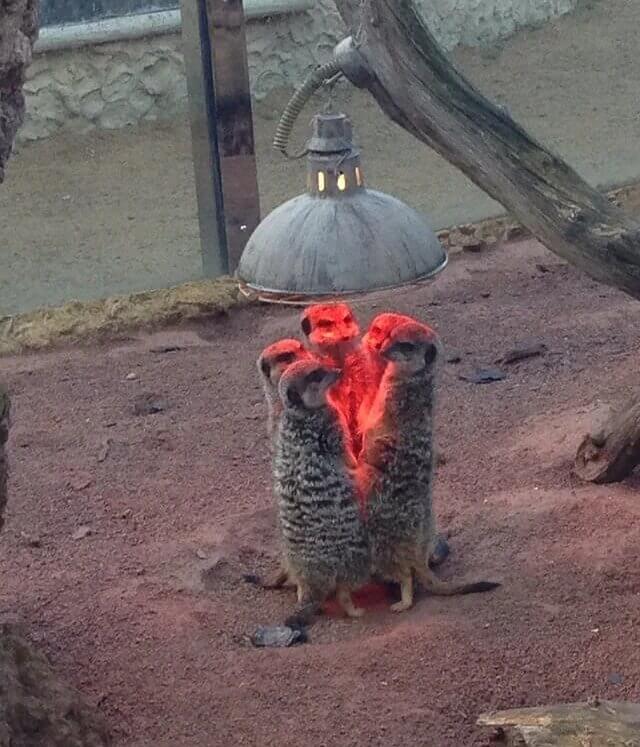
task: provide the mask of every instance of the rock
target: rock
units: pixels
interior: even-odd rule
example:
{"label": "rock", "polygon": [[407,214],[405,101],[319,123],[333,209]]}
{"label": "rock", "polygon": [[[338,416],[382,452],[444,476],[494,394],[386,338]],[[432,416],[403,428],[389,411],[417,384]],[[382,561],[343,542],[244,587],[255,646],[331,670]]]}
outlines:
{"label": "rock", "polygon": [[300,629],[282,625],[276,625],[274,626],[261,626],[255,631],[251,637],[252,644],[257,647],[273,647],[277,648],[288,647],[307,641],[306,632]]}
{"label": "rock", "polygon": [[461,362],[462,358],[460,354],[456,352],[452,352],[448,354],[446,358],[446,362],[452,364],[456,364]]}
{"label": "rock", "polygon": [[133,411],[134,415],[140,416],[160,413],[166,410],[168,406],[167,401],[159,395],[151,393],[143,393],[136,397],[133,404]]}
{"label": "rock", "polygon": [[20,538],[25,545],[34,548],[40,548],[42,545],[41,539],[37,536],[31,535],[25,532],[20,532]]}
{"label": "rock", "polygon": [[132,381],[137,379],[137,375],[135,372],[131,372],[127,374],[125,378],[129,381]]}
{"label": "rock", "polygon": [[619,685],[623,683],[624,679],[622,675],[618,673],[614,672],[609,675],[608,680],[609,683],[615,685]]}
{"label": "rock", "polygon": [[529,234],[528,230],[523,226],[519,224],[513,223],[515,224],[510,224],[505,227],[503,235],[503,239],[506,241],[515,241],[527,237]]}
{"label": "rock", "polygon": [[83,539],[92,534],[92,529],[88,526],[84,525],[79,527],[72,535],[72,539],[77,540]]}
{"label": "rock", "polygon": [[464,251],[469,252],[475,253],[480,252],[487,248],[487,242],[481,238],[473,237],[467,237],[462,243],[462,247]]}
{"label": "rock", "polygon": [[499,359],[496,362],[502,363],[507,365],[513,363],[533,357],[541,356],[547,349],[545,344],[541,342],[531,342],[529,343],[521,343],[512,349],[508,351]]}
{"label": "rock", "polygon": [[5,623],[0,626],[0,745],[13,745],[21,747],[101,747],[112,744],[108,728],[102,715],[86,703],[78,692],[69,686],[59,678],[44,655],[36,650],[30,642],[13,626]]}
{"label": "rock", "polygon": [[493,368],[477,368],[469,374],[460,374],[459,378],[465,381],[476,384],[492,383],[493,382],[500,381],[506,378],[506,374],[499,369]]}

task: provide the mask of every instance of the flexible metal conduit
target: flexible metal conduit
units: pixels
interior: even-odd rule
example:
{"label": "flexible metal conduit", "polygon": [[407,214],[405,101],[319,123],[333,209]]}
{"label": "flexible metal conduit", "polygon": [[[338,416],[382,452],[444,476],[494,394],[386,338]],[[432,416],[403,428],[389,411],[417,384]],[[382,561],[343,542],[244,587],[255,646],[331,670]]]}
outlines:
{"label": "flexible metal conduit", "polygon": [[[178,33],[181,29],[181,17],[180,10],[151,12],[82,23],[69,24],[42,28],[34,49],[36,53],[91,45],[96,44],[141,38],[163,34]],[[246,19],[254,19],[274,15],[304,11],[313,7],[313,0],[243,0]]]}

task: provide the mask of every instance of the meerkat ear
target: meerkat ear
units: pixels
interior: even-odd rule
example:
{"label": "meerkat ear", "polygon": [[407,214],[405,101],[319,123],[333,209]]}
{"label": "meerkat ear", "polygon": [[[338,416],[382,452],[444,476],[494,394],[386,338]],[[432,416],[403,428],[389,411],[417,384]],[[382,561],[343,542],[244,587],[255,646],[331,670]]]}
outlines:
{"label": "meerkat ear", "polygon": [[424,358],[426,366],[432,365],[435,361],[438,353],[438,349],[436,343],[428,343],[425,350]]}
{"label": "meerkat ear", "polygon": [[304,404],[301,395],[293,388],[288,388],[286,394],[289,405],[294,406],[301,406]]}
{"label": "meerkat ear", "polygon": [[312,326],[311,328],[311,323],[308,317],[304,317],[301,321],[301,327],[302,331],[305,336],[309,336],[311,332]]}
{"label": "meerkat ear", "polygon": [[269,362],[265,359],[261,359],[259,362],[259,367],[263,375],[267,378],[270,376],[270,372],[271,368]]}

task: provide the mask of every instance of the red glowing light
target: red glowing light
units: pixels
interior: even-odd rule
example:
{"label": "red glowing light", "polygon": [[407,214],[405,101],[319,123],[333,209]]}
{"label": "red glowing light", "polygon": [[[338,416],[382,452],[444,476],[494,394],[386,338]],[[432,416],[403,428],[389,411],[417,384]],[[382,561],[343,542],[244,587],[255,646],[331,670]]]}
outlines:
{"label": "red glowing light", "polygon": [[373,477],[371,466],[359,462],[363,444],[363,434],[373,427],[384,431],[386,392],[382,390],[383,378],[388,362],[382,355],[383,348],[400,333],[409,337],[424,333],[430,336],[436,335],[430,328],[409,316],[388,312],[380,314],[373,319],[364,336],[360,340],[360,328],[351,308],[345,303],[311,305],[305,310],[301,319],[301,328],[307,347],[295,340],[282,340],[271,345],[263,351],[261,358],[270,362],[273,382],[274,365],[278,379],[287,366],[305,356],[313,356],[331,363],[342,370],[342,377],[330,390],[329,401],[338,414],[345,434],[345,460],[348,467],[354,470],[360,504],[364,510],[369,485]]}

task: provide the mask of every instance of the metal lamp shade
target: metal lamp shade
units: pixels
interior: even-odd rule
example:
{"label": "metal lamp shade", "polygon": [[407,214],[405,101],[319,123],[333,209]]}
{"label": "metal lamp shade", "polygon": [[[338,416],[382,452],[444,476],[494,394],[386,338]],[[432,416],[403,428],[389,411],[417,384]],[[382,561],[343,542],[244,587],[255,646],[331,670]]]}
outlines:
{"label": "metal lamp shade", "polygon": [[[352,295],[391,288],[431,278],[446,266],[447,255],[434,232],[420,214],[396,198],[364,187],[359,155],[350,145],[350,125],[345,115],[320,115],[316,120],[308,161],[308,192],[286,202],[269,214],[254,231],[245,248],[236,273],[242,287],[257,293],[266,300],[305,302],[318,298]],[[342,151],[322,150],[323,133],[328,147],[336,148],[336,126],[345,144]]]}

